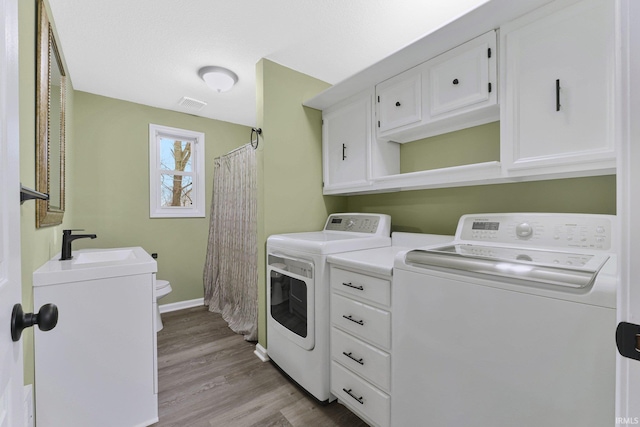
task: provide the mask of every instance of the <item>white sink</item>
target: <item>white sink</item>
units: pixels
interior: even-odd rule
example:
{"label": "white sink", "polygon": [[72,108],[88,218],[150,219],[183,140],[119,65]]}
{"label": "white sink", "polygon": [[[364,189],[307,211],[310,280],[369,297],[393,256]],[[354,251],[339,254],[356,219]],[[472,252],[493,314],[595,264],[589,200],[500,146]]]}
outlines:
{"label": "white sink", "polygon": [[33,273],[33,286],[43,286],[82,281],[103,279],[113,277],[157,272],[157,263],[142,247],[130,247],[129,248],[91,249],[73,250],[71,260],[59,261],[60,255],[59,253]]}
{"label": "white sink", "polygon": [[77,264],[98,263],[129,260],[135,258],[134,251],[130,248],[125,249],[113,250],[98,250],[79,252],[73,257],[73,263]]}

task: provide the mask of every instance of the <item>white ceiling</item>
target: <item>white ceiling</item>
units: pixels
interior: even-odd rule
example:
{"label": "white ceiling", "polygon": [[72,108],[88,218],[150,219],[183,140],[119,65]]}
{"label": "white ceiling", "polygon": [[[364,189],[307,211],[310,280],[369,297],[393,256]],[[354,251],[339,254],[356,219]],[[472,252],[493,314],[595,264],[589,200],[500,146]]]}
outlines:
{"label": "white ceiling", "polygon": [[[487,0],[49,0],[61,47],[74,88],[78,90],[152,106],[250,126],[256,123],[255,65],[262,57],[332,84],[336,83],[369,66]],[[216,93],[209,89],[196,73],[200,68],[209,65],[223,66],[232,70],[240,77],[237,85],[228,93]],[[208,106],[197,112],[180,106],[178,102],[185,96],[206,102]]]}

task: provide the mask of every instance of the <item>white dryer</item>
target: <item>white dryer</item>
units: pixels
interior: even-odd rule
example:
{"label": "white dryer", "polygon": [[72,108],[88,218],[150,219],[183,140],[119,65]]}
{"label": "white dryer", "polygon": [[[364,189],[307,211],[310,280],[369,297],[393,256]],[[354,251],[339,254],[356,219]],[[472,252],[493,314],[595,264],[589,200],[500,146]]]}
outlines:
{"label": "white dryer", "polygon": [[392,426],[428,425],[447,426],[599,427],[613,424],[615,399],[615,348],[617,261],[613,252],[617,218],[605,215],[523,213],[466,215],[459,220],[455,241],[444,246],[422,248],[398,254],[394,268],[392,335]]}
{"label": "white dryer", "polygon": [[271,235],[267,241],[267,352],[272,361],[292,379],[320,401],[333,401],[329,386],[329,368],[330,364],[329,343],[329,270],[326,257],[331,254],[383,247],[391,245],[390,231],[391,219],[388,215],[378,214],[345,213],[330,215],[322,231]]}

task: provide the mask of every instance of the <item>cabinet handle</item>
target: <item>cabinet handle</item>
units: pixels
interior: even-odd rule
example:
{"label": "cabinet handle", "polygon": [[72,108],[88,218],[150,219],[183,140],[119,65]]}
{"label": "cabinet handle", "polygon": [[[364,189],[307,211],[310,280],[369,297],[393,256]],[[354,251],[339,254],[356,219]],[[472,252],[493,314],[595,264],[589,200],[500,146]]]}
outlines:
{"label": "cabinet handle", "polygon": [[341,316],[346,319],[351,321],[360,325],[364,325],[364,321],[363,320],[359,320],[353,319],[351,315],[347,316],[345,315]]}
{"label": "cabinet handle", "polygon": [[558,78],[556,81],[556,111],[560,111],[561,106],[560,101],[560,89],[561,89],[560,85],[560,81]]}
{"label": "cabinet handle", "polygon": [[346,160],[346,148],[347,148],[345,144],[342,144],[342,159],[343,161]]}
{"label": "cabinet handle", "polygon": [[349,395],[351,397],[357,401],[361,404],[364,404],[363,399],[363,397],[357,397],[352,393],[352,389],[347,390],[346,388],[343,388],[343,391]]}
{"label": "cabinet handle", "polygon": [[453,85],[457,85],[459,84],[459,80],[456,78],[455,78],[452,83]]}
{"label": "cabinet handle", "polygon": [[353,356],[352,357],[352,352],[346,353],[347,352],[343,352],[343,356],[344,355],[356,362],[360,364],[360,365],[364,365],[363,358],[357,359]]}
{"label": "cabinet handle", "polygon": [[364,289],[365,288],[361,285],[357,285],[359,286],[354,285],[350,282],[348,283],[344,283],[343,281],[342,285],[359,290],[363,291]]}
{"label": "cabinet handle", "polygon": [[395,104],[395,106],[399,107],[400,105],[401,107],[401,104],[398,100]]}

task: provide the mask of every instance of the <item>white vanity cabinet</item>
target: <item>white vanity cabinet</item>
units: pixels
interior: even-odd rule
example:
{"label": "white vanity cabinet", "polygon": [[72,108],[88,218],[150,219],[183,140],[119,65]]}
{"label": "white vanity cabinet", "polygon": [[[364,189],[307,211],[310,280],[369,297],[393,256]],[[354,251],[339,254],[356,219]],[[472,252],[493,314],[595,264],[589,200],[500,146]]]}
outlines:
{"label": "white vanity cabinet", "polygon": [[58,324],[49,332],[35,331],[35,396],[36,422],[39,427],[134,427],[151,425],[158,421],[157,380],[157,361],[154,305],[156,261],[141,248],[73,251],[73,260],[61,261],[56,256],[33,273],[35,308],[47,303],[54,303],[59,309]]}
{"label": "white vanity cabinet", "polygon": [[561,9],[555,3],[537,10],[501,27],[501,161],[509,176],[528,175],[539,173],[569,173],[575,171],[593,170],[614,173],[616,159],[614,138],[615,44],[614,2],[610,0],[585,0]]}
{"label": "white vanity cabinet", "polygon": [[330,270],[331,296],[331,330],[330,334],[331,346],[331,391],[341,402],[371,425],[383,427],[389,426],[391,402],[390,390],[391,378],[391,312],[390,308],[391,278],[381,275],[366,274],[332,265]]}
{"label": "white vanity cabinet", "polygon": [[381,139],[390,140],[401,143],[499,120],[499,112],[497,105],[497,66],[496,31],[490,31],[383,82],[376,86],[377,136]]}

